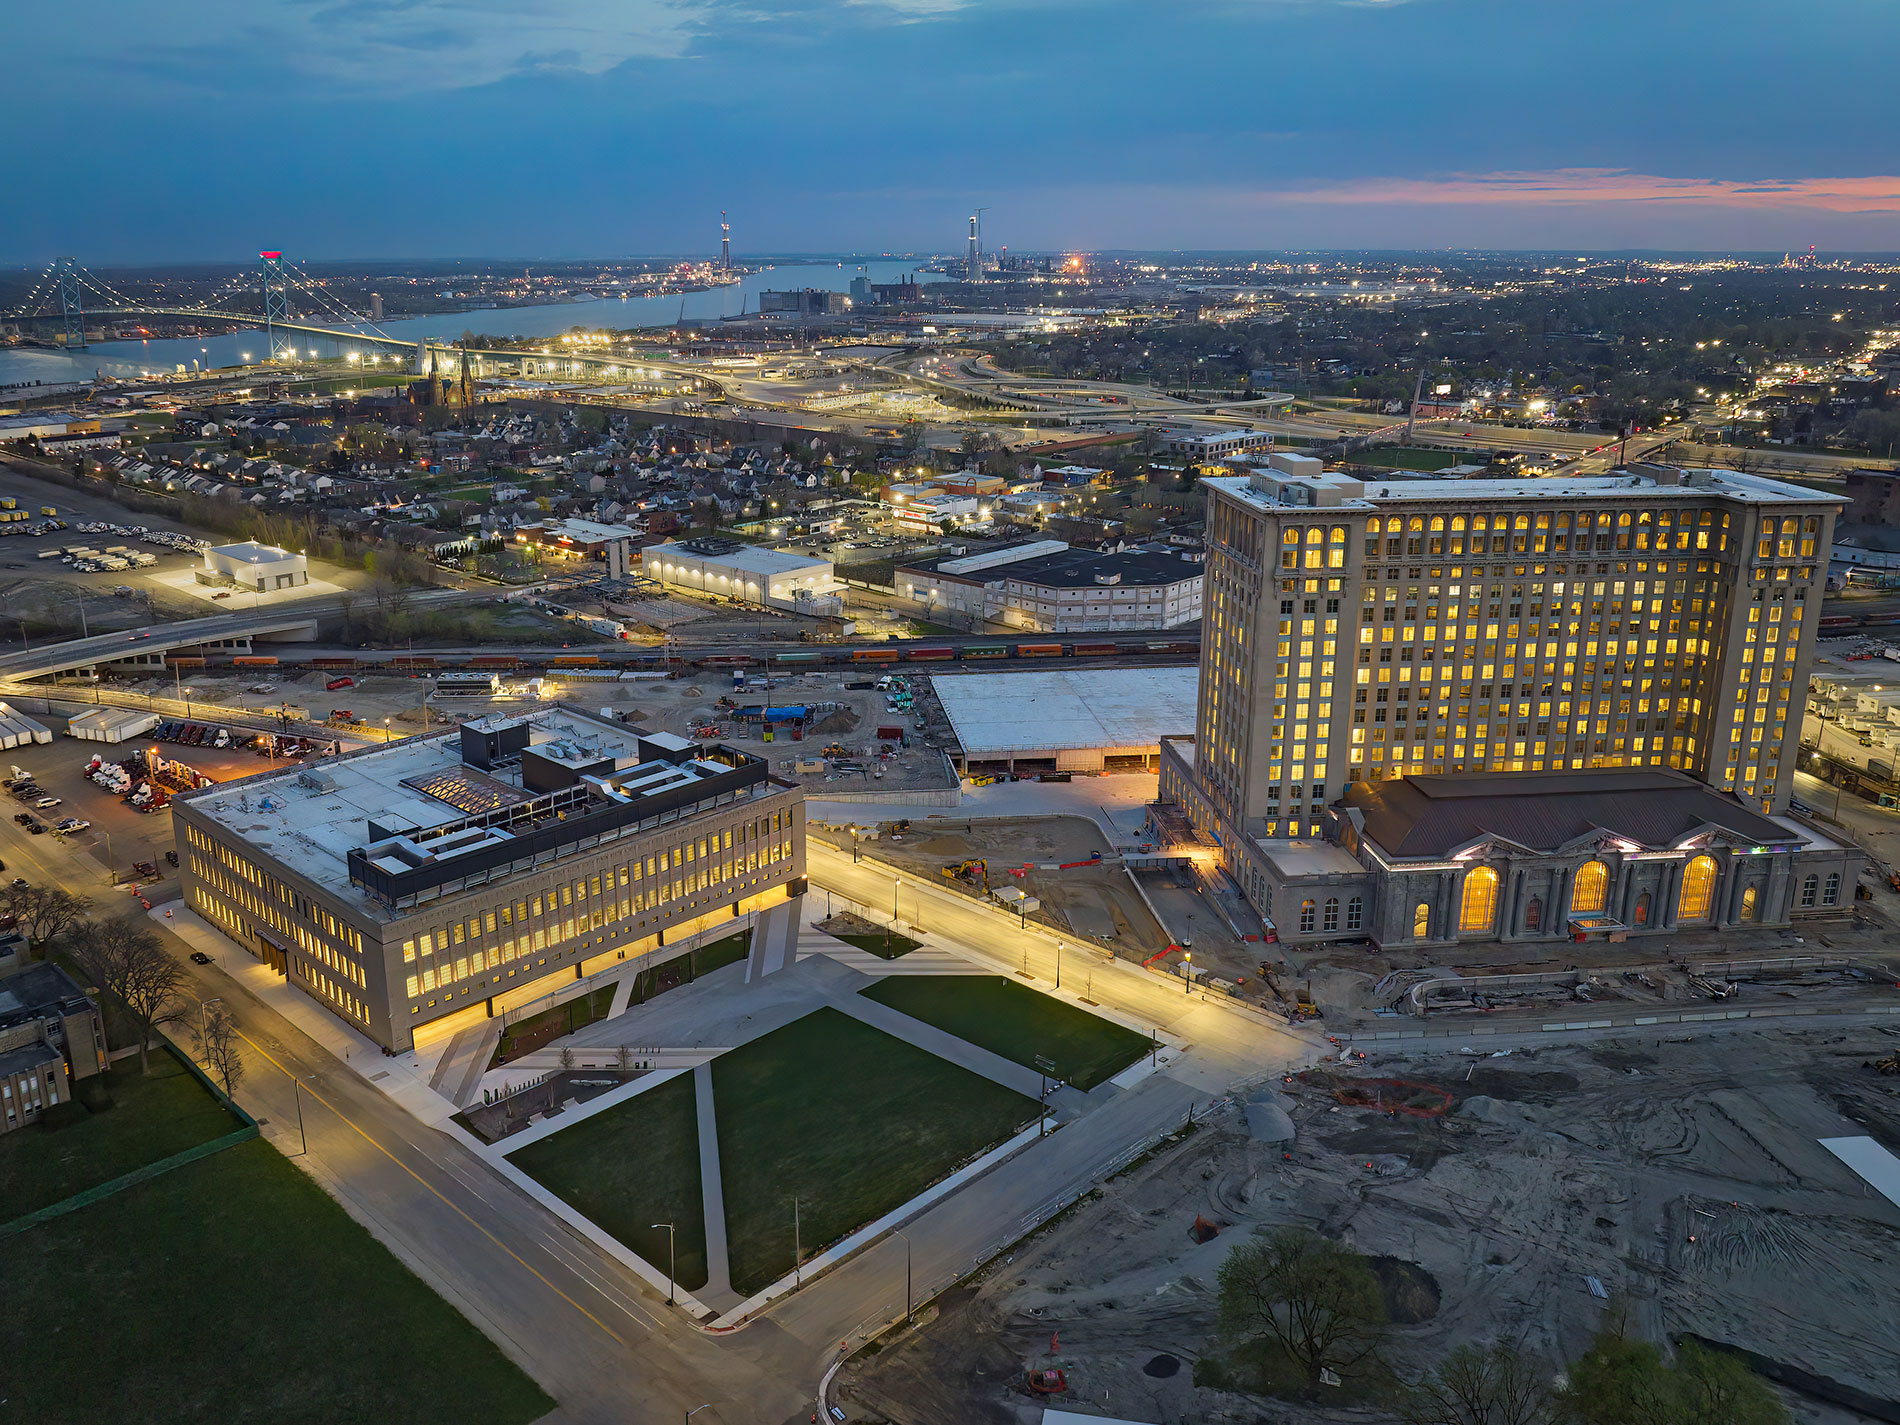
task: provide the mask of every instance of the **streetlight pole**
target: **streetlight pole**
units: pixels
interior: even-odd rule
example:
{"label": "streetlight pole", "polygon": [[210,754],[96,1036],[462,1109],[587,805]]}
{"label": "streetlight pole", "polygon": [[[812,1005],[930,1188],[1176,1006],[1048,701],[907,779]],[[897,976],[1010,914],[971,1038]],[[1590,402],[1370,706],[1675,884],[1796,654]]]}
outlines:
{"label": "streetlight pole", "polygon": [[669,1276],[668,1305],[675,1305],[676,1232],[674,1224],[670,1222],[651,1224],[652,1231],[664,1227],[669,1233]]}
{"label": "streetlight pole", "polygon": [[711,1407],[711,1403],[706,1403],[685,1412],[684,1418],[685,1422],[689,1425],[692,1416],[700,1411]]}
{"label": "streetlight pole", "polygon": [[1192,980],[1191,952],[1184,952],[1183,963],[1184,995],[1191,994]]}
{"label": "streetlight pole", "polygon": [[799,1198],[794,1194],[795,1282],[795,1289],[802,1284],[802,1245],[799,1206]]}
{"label": "streetlight pole", "polygon": [[1061,957],[1064,946],[1062,941],[1058,940],[1056,945],[1055,966],[1055,988],[1059,989],[1061,982]]}
{"label": "streetlight pole", "polygon": [[293,1077],[293,1092],[296,1105],[300,1139],[300,1150],[298,1156],[303,1156],[307,1154],[307,1140],[305,1133],[303,1113],[301,1103],[301,1081]]}
{"label": "streetlight pole", "polygon": [[892,936],[897,918],[899,905],[899,896],[901,892],[902,881],[900,876],[894,880],[892,920],[887,927],[887,953],[892,949]]}
{"label": "streetlight pole", "polygon": [[906,1325],[910,1324],[912,1320],[912,1248],[911,1239],[901,1231],[893,1228],[893,1233],[906,1242]]}

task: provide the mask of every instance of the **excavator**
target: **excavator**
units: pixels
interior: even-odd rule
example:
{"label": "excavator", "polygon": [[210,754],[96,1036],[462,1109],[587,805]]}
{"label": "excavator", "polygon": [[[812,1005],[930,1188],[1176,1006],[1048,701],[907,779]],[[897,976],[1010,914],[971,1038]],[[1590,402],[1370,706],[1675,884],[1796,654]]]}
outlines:
{"label": "excavator", "polygon": [[989,887],[987,861],[980,859],[968,859],[942,868],[942,874],[945,878],[987,891]]}

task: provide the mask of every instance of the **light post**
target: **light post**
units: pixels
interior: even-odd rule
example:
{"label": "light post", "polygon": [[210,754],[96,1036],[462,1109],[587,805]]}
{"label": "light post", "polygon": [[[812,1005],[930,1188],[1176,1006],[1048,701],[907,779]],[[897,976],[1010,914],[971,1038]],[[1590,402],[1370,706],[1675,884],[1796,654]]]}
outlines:
{"label": "light post", "polygon": [[1062,941],[1058,940],[1056,944],[1055,965],[1055,987],[1059,990],[1061,982],[1061,957],[1064,946]]}
{"label": "light post", "polygon": [[898,914],[898,899],[901,892],[902,880],[899,876],[894,882],[892,919],[887,928],[887,953],[892,949],[892,935]]}
{"label": "light post", "polygon": [[303,1113],[301,1103],[301,1081],[293,1077],[293,1092],[296,1105],[300,1139],[300,1150],[298,1156],[303,1156],[307,1154],[307,1140],[305,1133]]}
{"label": "light post", "polygon": [[802,1244],[798,1195],[794,1195],[794,1244],[795,1289],[802,1284]]}
{"label": "light post", "polygon": [[675,1305],[675,1292],[674,1288],[676,1261],[676,1238],[675,1223],[653,1223],[650,1229],[655,1230],[664,1227],[669,1233],[669,1278],[668,1305]]}
{"label": "light post", "polygon": [[1184,952],[1183,961],[1184,995],[1191,994],[1192,976],[1191,952]]}
{"label": "light post", "polygon": [[684,1419],[689,1425],[692,1416],[700,1411],[711,1407],[711,1403],[706,1403],[685,1412]]}
{"label": "light post", "polygon": [[908,1326],[912,1320],[912,1243],[908,1235],[894,1228],[892,1233],[906,1242],[906,1310],[905,1321]]}

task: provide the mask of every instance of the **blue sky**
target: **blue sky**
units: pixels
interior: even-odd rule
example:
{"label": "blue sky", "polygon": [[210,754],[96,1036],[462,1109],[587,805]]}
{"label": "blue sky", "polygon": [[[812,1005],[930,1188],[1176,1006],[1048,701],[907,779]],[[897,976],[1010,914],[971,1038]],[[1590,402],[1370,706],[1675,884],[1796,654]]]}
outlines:
{"label": "blue sky", "polygon": [[1900,0],[1211,0],[64,0],[9,9],[10,75],[0,105],[19,184],[0,214],[0,263],[37,264],[62,251],[93,263],[235,257],[277,246],[308,259],[363,256],[601,257],[714,250],[719,208],[730,209],[738,252],[946,250],[958,245],[970,205],[987,204],[986,241],[1031,250],[1130,248],[1486,247],[1900,250]]}

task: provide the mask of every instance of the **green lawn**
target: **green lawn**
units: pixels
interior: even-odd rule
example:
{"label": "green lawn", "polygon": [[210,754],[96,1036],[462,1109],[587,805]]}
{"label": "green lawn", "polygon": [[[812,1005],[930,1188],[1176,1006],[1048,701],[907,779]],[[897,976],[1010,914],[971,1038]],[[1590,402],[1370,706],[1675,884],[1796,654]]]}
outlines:
{"label": "green lawn", "polygon": [[896,959],[919,947],[921,942],[893,931],[888,934],[877,932],[861,932],[833,933],[833,937],[853,946],[885,959]]}
{"label": "green lawn", "polygon": [[617,985],[610,985],[523,1018],[506,1026],[489,1067],[498,1067],[607,1016]]}
{"label": "green lawn", "polygon": [[748,927],[639,971],[630,994],[630,1004],[643,1004],[657,995],[689,983],[713,971],[745,960],[749,953],[752,932]]}
{"label": "green lawn", "polygon": [[10,1221],[243,1126],[175,1057],[160,1048],[151,1053],[151,1074],[141,1077],[136,1057],[122,1060],[103,1077],[114,1106],[89,1114],[55,1131],[35,1126],[0,1136],[0,1221]]}
{"label": "green lawn", "polygon": [[742,1296],[752,1294],[793,1269],[793,1196],[798,1196],[805,1257],[902,1204],[1036,1117],[1036,1102],[826,1007],[716,1059],[712,1067],[732,1284]]}
{"label": "green lawn", "polygon": [[1145,1036],[1001,976],[904,976],[890,976],[861,991],[862,995],[1031,1069],[1039,1055],[1053,1062],[1060,1078],[1086,1092],[1130,1065],[1149,1050],[1151,1041]]}
{"label": "green lawn", "polygon": [[510,1161],[661,1271],[668,1269],[668,1233],[651,1228],[655,1222],[674,1222],[677,1235],[677,1281],[690,1292],[707,1281],[702,1191],[693,1075],[685,1073],[510,1154]]}
{"label": "green lawn", "polygon": [[1355,462],[1391,468],[1424,471],[1437,471],[1462,463],[1484,463],[1482,458],[1467,452],[1411,447],[1372,447],[1361,451],[1352,458]]}
{"label": "green lawn", "polygon": [[0,1238],[0,1273],[11,1301],[33,1307],[0,1312],[0,1358],[17,1364],[4,1385],[5,1418],[45,1425],[96,1425],[101,1422],[309,1425],[400,1420],[406,1425],[522,1425],[548,1412],[554,1404],[476,1330],[269,1144],[254,1139],[15,1236]]}

